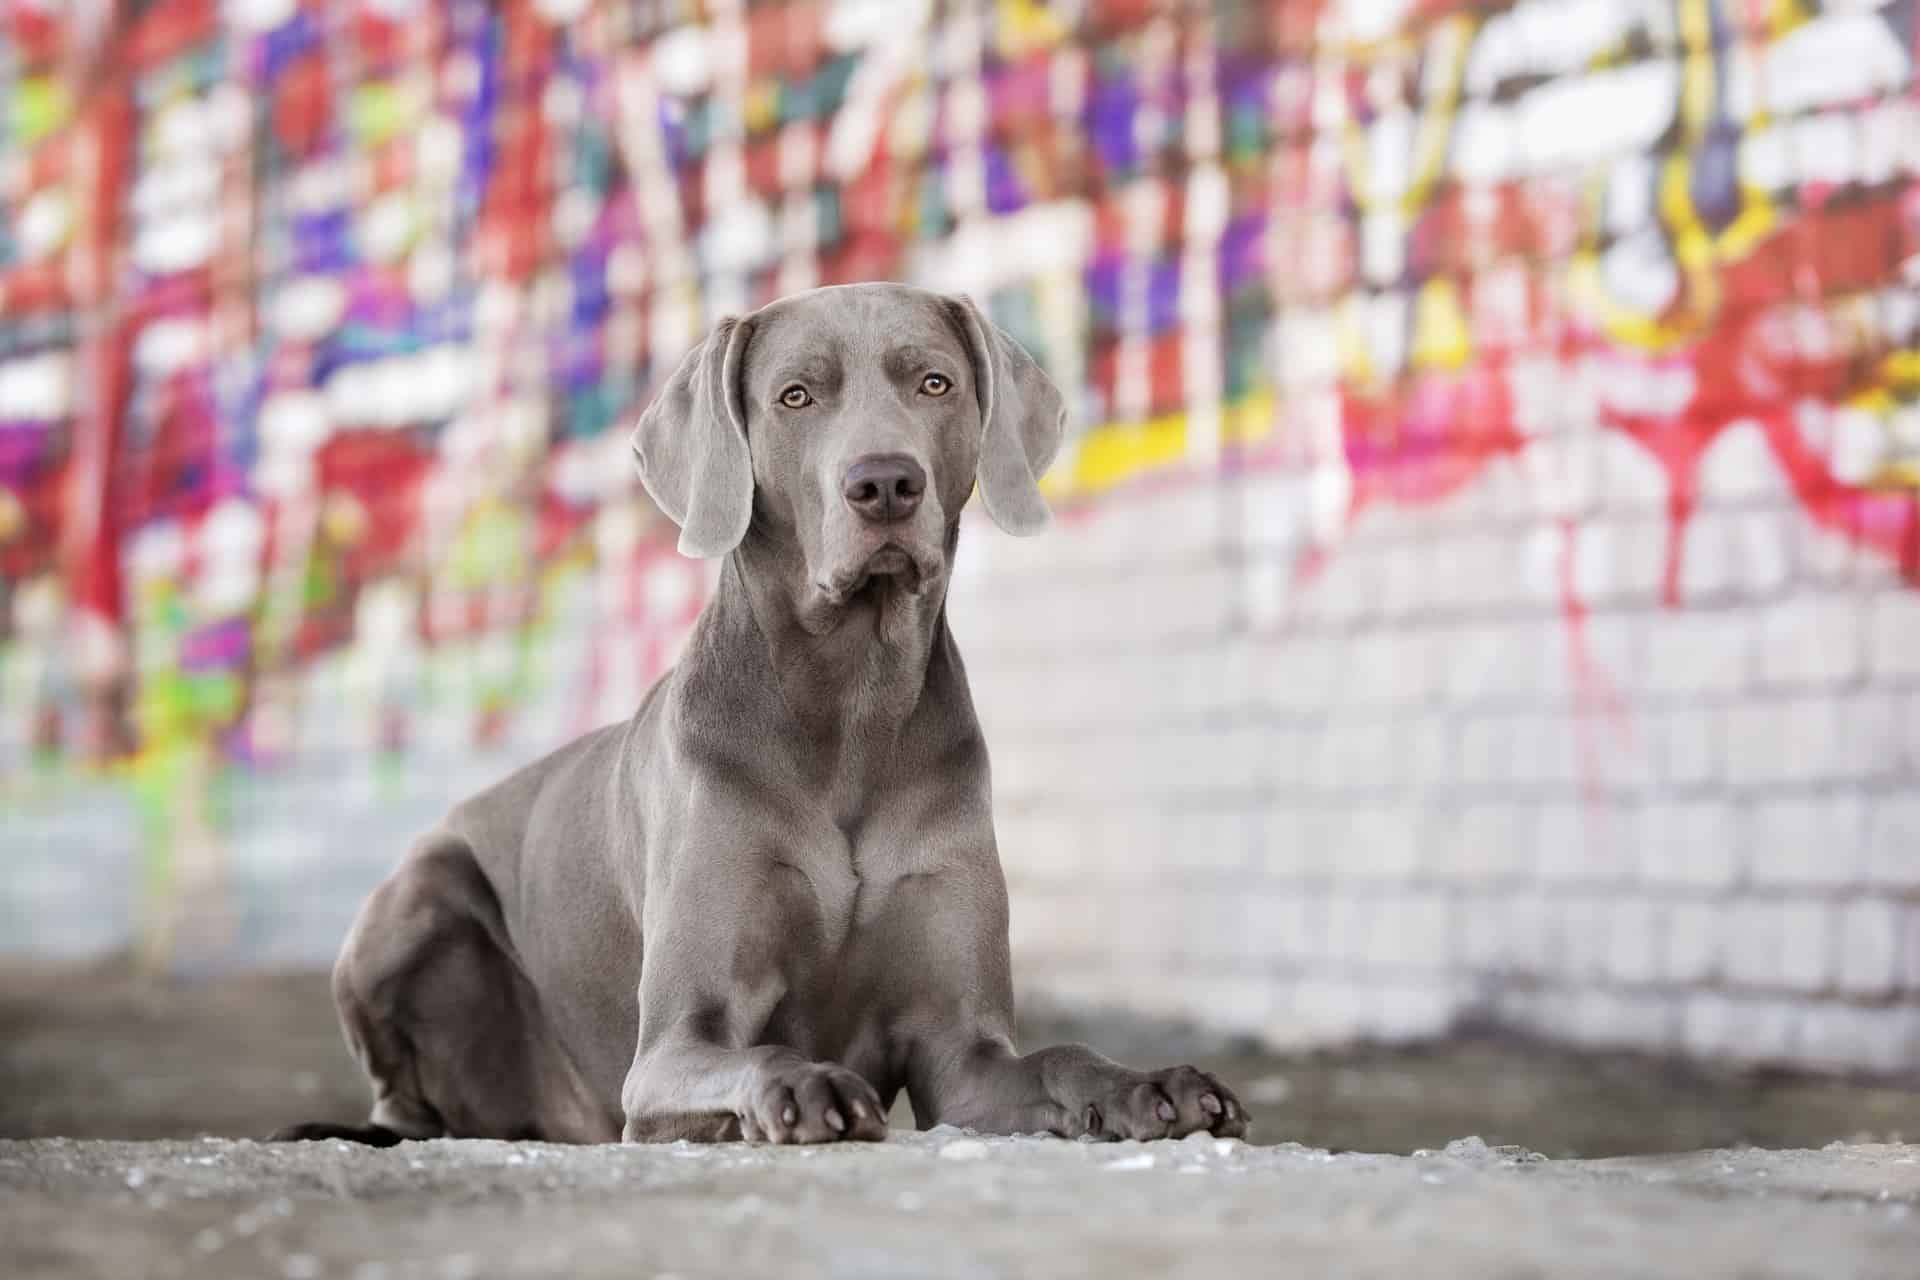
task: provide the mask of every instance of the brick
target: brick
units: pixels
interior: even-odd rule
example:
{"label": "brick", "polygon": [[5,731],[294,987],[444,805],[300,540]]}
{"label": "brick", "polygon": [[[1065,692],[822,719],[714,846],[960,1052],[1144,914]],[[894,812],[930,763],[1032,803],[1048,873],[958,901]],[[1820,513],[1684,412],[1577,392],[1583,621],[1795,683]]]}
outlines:
{"label": "brick", "polygon": [[1904,890],[1920,889],[1920,795],[1908,793],[1874,796],[1869,818],[1865,876],[1870,884]]}
{"label": "brick", "polygon": [[1380,601],[1383,557],[1380,550],[1362,547],[1349,547],[1334,555],[1311,578],[1296,584],[1294,602],[1299,619],[1312,623],[1342,625],[1374,614]]}
{"label": "brick", "polygon": [[1791,498],[1788,484],[1759,425],[1745,421],[1720,433],[1701,457],[1697,479],[1701,508],[1746,508],[1756,503],[1783,503]]}
{"label": "brick", "polygon": [[1339,697],[1344,675],[1344,654],[1338,640],[1323,634],[1292,635],[1274,644],[1257,657],[1261,694],[1266,705],[1284,711],[1312,710],[1325,707]]}
{"label": "brick", "polygon": [[1312,782],[1325,790],[1336,791],[1399,782],[1405,775],[1405,741],[1392,720],[1376,718],[1363,720],[1337,720],[1326,726],[1320,736],[1315,753]]}
{"label": "brick", "polygon": [[1317,936],[1320,943],[1318,957],[1344,969],[1365,964],[1373,943],[1374,906],[1371,901],[1349,892],[1337,890],[1328,894],[1320,903],[1324,926]]}
{"label": "brick", "polygon": [[1455,610],[1489,609],[1525,601],[1525,546],[1523,536],[1507,532],[1464,531],[1456,534],[1437,536],[1429,545],[1435,588],[1444,587],[1444,593],[1434,602],[1440,607]]}
{"label": "brick", "polygon": [[1399,704],[1418,701],[1425,697],[1430,686],[1429,667],[1433,647],[1429,632],[1381,629],[1349,639],[1342,654],[1342,701],[1364,704]]}
{"label": "brick", "polygon": [[1905,698],[1905,710],[1898,718],[1906,726],[1902,750],[1902,766],[1907,777],[1920,779],[1920,690]]}
{"label": "brick", "polygon": [[1435,713],[1423,713],[1406,727],[1408,747],[1408,782],[1415,788],[1444,788],[1458,780],[1455,770],[1457,737],[1453,724],[1446,716]]}
{"label": "brick", "polygon": [[1010,884],[1074,879],[1082,870],[1098,864],[1087,856],[1094,852],[1087,825],[1068,814],[1021,809],[997,814],[995,839]]}
{"label": "brick", "polygon": [[1615,982],[1632,984],[1658,982],[1663,976],[1662,965],[1667,919],[1667,905],[1655,900],[1635,897],[1618,899],[1611,903],[1605,972]]}
{"label": "brick", "polygon": [[1448,970],[1453,962],[1451,902],[1436,893],[1393,895],[1381,900],[1373,913],[1365,956],[1369,964],[1388,970]]}
{"label": "brick", "polygon": [[1650,452],[1621,432],[1603,431],[1598,436],[1599,487],[1604,508],[1611,513],[1626,513],[1660,511],[1664,514],[1670,491],[1669,473]]}
{"label": "brick", "polygon": [[1331,825],[1337,834],[1337,871],[1344,876],[1403,881],[1413,873],[1418,863],[1419,815],[1410,805],[1379,808],[1354,808],[1331,816]]}
{"label": "brick", "polygon": [[1604,898],[1583,895],[1565,899],[1561,905],[1557,943],[1553,951],[1554,971],[1566,978],[1583,984],[1598,980],[1607,969],[1611,917],[1610,904]]}
{"label": "brick", "polygon": [[1398,624],[1438,605],[1445,608],[1446,600],[1435,601],[1431,589],[1434,557],[1424,541],[1412,540],[1396,544],[1382,560],[1380,582],[1380,615],[1391,623]]}
{"label": "brick", "polygon": [[1662,616],[1660,622],[1650,629],[1647,639],[1649,660],[1643,684],[1649,691],[1671,693],[1735,693],[1750,685],[1754,629],[1752,619],[1745,611],[1696,611]]}
{"label": "brick", "polygon": [[1574,563],[1574,586],[1579,599],[1590,606],[1635,602],[1654,602],[1664,589],[1670,523],[1664,516],[1610,517],[1580,524],[1577,536]]}
{"label": "brick", "polygon": [[[1256,785],[1263,734],[1256,726],[1215,727],[1205,726],[1190,728],[1168,728],[1142,734],[1138,759],[1142,772],[1135,785],[1150,791],[1181,794],[1203,791],[1249,791]],[[1121,787],[1121,779],[1106,779],[1111,786]]]}
{"label": "brick", "polygon": [[1199,715],[1238,712],[1247,708],[1254,683],[1252,643],[1244,636],[1229,635],[1217,642],[1163,658],[1160,681],[1165,685],[1174,714]]}
{"label": "brick", "polygon": [[1796,583],[1846,587],[1874,581],[1879,556],[1868,551],[1855,539],[1831,531],[1808,520],[1794,522],[1790,532],[1793,555],[1793,573]]}
{"label": "brick", "polygon": [[1269,952],[1280,960],[1301,960],[1318,954],[1324,943],[1318,936],[1322,921],[1317,907],[1318,896],[1290,888],[1252,894],[1256,926],[1266,939]]}
{"label": "brick", "polygon": [[[1647,641],[1648,617],[1636,613],[1588,614],[1577,635],[1586,662],[1591,664],[1595,676],[1617,695],[1641,692],[1649,655]],[[1564,665],[1570,669],[1575,660],[1571,649],[1576,632],[1563,624],[1558,630]]]}
{"label": "brick", "polygon": [[1688,1053],[1700,1058],[1727,1060],[1755,1065],[1790,1063],[1798,1057],[1803,1039],[1803,1027],[1815,1006],[1803,1001],[1703,993],[1687,999],[1682,1016],[1681,1039]]}
{"label": "brick", "polygon": [[1318,735],[1308,729],[1269,727],[1263,732],[1259,762],[1256,772],[1261,785],[1270,791],[1283,794],[1300,792],[1306,785],[1313,767],[1313,751]]}
{"label": "brick", "polygon": [[1812,694],[1739,704],[1729,708],[1727,733],[1728,779],[1737,783],[1785,783],[1829,780],[1845,773],[1843,745],[1840,741],[1834,700]]}
{"label": "brick", "polygon": [[1282,563],[1267,559],[1257,559],[1245,564],[1241,576],[1242,603],[1248,627],[1259,634],[1276,630],[1290,617],[1296,573],[1291,563]]}
{"label": "brick", "polygon": [[1558,633],[1563,624],[1556,618],[1522,623],[1473,624],[1451,628],[1443,642],[1444,674],[1439,683],[1447,700],[1457,703],[1523,698],[1538,700],[1565,697],[1569,690],[1569,678]]}
{"label": "brick", "polygon": [[1865,666],[1864,609],[1860,597],[1845,594],[1803,592],[1757,610],[1759,625],[1759,668],[1762,684],[1779,687],[1841,684],[1860,676]]}
{"label": "brick", "polygon": [[1920,994],[1920,906],[1909,906],[1904,913],[1904,939],[1899,980],[1902,990],[1910,996]]}
{"label": "brick", "polygon": [[1250,550],[1280,551],[1290,557],[1306,537],[1306,518],[1311,500],[1311,478],[1305,471],[1254,471],[1237,476],[1221,487],[1226,506],[1238,514],[1234,526],[1240,544]]}
{"label": "brick", "polygon": [[1117,936],[1110,931],[1099,913],[1088,910],[1083,894],[1070,889],[1044,890],[1028,889],[1010,894],[1009,909],[1010,945],[1018,968],[1023,974],[1058,958],[1096,954],[1115,945]]}
{"label": "brick", "polygon": [[1691,604],[1758,599],[1778,592],[1789,582],[1792,559],[1788,515],[1795,510],[1789,503],[1758,510],[1701,511],[1688,521],[1683,537],[1679,589],[1681,600]]}
{"label": "brick", "polygon": [[1690,787],[1705,786],[1721,780],[1724,768],[1724,713],[1716,703],[1690,703],[1671,710],[1653,713],[1641,720],[1642,730],[1656,759],[1657,777],[1668,786]]}
{"label": "brick", "polygon": [[1675,1000],[1666,994],[1598,989],[1583,991],[1570,1001],[1571,1015],[1566,1024],[1566,1038],[1593,1048],[1629,1048],[1659,1051],[1672,1045],[1677,1040],[1679,1019]]}
{"label": "brick", "polygon": [[1505,782],[1509,780],[1513,758],[1511,731],[1514,719],[1511,715],[1486,715],[1466,718],[1460,722],[1457,732],[1457,752],[1454,760],[1457,782],[1471,786]]}
{"label": "brick", "polygon": [[1526,714],[1513,717],[1509,727],[1508,778],[1526,787],[1565,787],[1585,780],[1586,772],[1597,756],[1592,743],[1579,743],[1581,737],[1603,732],[1605,726],[1582,717]]}
{"label": "brick", "polygon": [[1331,828],[1326,815],[1320,811],[1291,806],[1285,806],[1270,813],[1263,830],[1264,864],[1267,875],[1281,881],[1323,877],[1332,873],[1338,853],[1337,843],[1330,838]]}
{"label": "brick", "polygon": [[1523,975],[1543,977],[1565,972],[1569,967],[1566,956],[1566,904],[1560,897],[1539,890],[1515,896],[1513,903],[1515,930],[1509,954],[1512,972]]}
{"label": "brick", "polygon": [[1639,808],[1583,802],[1551,802],[1541,806],[1536,831],[1539,874],[1546,880],[1576,883],[1616,883],[1634,878],[1636,871],[1636,853],[1647,845]]}
{"label": "brick", "polygon": [[1668,906],[1662,975],[1667,982],[1685,985],[1701,984],[1718,974],[1727,907],[1698,901],[1675,901]]}
{"label": "brick", "polygon": [[1759,988],[1815,991],[1825,987],[1831,975],[1831,907],[1821,902],[1744,900],[1731,905],[1727,918],[1722,976],[1739,985]]}
{"label": "brick", "polygon": [[1833,907],[1822,901],[1792,900],[1782,905],[1782,936],[1780,962],[1782,981],[1790,988],[1810,992],[1822,990],[1833,980],[1835,968],[1835,912]]}
{"label": "brick", "polygon": [[1858,794],[1831,794],[1762,798],[1754,803],[1745,826],[1750,875],[1754,884],[1787,887],[1835,887],[1856,884],[1860,876],[1860,851],[1866,831],[1867,808]]}
{"label": "brick", "polygon": [[1516,879],[1530,873],[1536,859],[1534,834],[1538,826],[1537,809],[1504,801],[1466,804],[1455,827],[1451,854],[1437,871],[1466,882],[1486,884]]}
{"label": "brick", "polygon": [[1836,1003],[1824,1003],[1808,1008],[1802,1016],[1796,1056],[1801,1064],[1821,1069],[1857,1071],[1863,1067],[1874,1071],[1909,1073],[1920,1056],[1920,1008],[1909,1004],[1890,1008],[1868,1008]]}
{"label": "brick", "polygon": [[1836,696],[1833,709],[1836,743],[1835,776],[1862,781],[1889,781],[1904,774],[1903,739],[1906,727],[1900,723],[1901,700],[1890,691],[1872,688]]}
{"label": "brick", "polygon": [[1740,877],[1740,843],[1737,811],[1725,800],[1655,802],[1646,807],[1640,828],[1641,876],[1650,883],[1715,889],[1730,887]]}
{"label": "brick", "polygon": [[1452,945],[1459,966],[1470,971],[1485,973],[1499,970],[1507,963],[1513,926],[1509,895],[1474,894],[1457,899],[1454,915],[1454,939]]}
{"label": "brick", "polygon": [[1460,1007],[1460,1000],[1445,983],[1374,983],[1365,988],[1359,1026],[1362,1034],[1385,1044],[1402,1044],[1430,1040],[1445,1033],[1454,1022]]}
{"label": "brick", "polygon": [[1868,667],[1876,681],[1899,679],[1920,679],[1920,592],[1902,589],[1880,593],[1873,597],[1869,610],[1868,633]]}
{"label": "brick", "polygon": [[1361,1011],[1371,998],[1368,984],[1333,978],[1313,978],[1297,983],[1292,990],[1277,1000],[1265,1041],[1280,1050],[1338,1045],[1351,1042],[1360,1036],[1363,1024]]}
{"label": "brick", "polygon": [[1744,598],[1759,598],[1778,592],[1789,584],[1792,566],[1791,532],[1794,520],[1801,518],[1797,507],[1784,503],[1774,508],[1738,512],[1729,517],[1734,540],[1735,588]]}
{"label": "brick", "polygon": [[1841,907],[1837,924],[1839,951],[1837,975],[1839,989],[1852,996],[1880,997],[1892,993],[1900,984],[1903,956],[1905,919],[1902,909],[1891,901],[1857,901]]}

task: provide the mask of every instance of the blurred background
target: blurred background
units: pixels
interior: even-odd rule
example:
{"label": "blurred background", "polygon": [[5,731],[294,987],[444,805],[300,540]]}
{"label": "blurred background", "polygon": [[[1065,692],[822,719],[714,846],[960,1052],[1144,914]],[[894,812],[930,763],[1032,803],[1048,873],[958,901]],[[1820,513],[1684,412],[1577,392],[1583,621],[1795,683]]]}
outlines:
{"label": "blurred background", "polygon": [[950,605],[991,745],[1022,1002],[1110,1044],[1230,1063],[1276,1139],[1404,1148],[1476,1131],[1581,1152],[1919,1129],[1920,861],[1920,21],[1903,0],[0,0],[0,954],[7,1132],[239,1132],[362,1104],[319,979],[365,893],[448,804],[584,729],[630,714],[699,611],[712,566],[682,559],[631,468],[626,434],[652,389],[715,319],[813,285],[887,277],[975,295],[1067,391],[1075,428],[1047,484],[1062,519],[1028,543],[971,520]]}

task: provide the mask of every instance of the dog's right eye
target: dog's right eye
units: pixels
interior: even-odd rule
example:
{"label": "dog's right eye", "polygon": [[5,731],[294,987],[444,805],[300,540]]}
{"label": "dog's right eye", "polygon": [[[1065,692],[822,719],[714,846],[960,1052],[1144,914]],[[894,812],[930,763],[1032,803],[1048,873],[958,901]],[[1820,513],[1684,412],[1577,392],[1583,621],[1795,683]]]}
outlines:
{"label": "dog's right eye", "polygon": [[791,409],[803,408],[812,403],[812,398],[805,388],[796,385],[788,388],[782,392],[779,398],[782,405]]}

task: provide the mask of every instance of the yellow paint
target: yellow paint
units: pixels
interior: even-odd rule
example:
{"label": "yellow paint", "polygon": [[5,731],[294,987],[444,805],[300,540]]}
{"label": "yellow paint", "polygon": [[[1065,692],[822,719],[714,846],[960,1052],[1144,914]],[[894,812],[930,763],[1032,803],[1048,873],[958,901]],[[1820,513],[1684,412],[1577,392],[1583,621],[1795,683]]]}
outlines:
{"label": "yellow paint", "polygon": [[1176,413],[1133,424],[1111,424],[1095,429],[1081,444],[1067,481],[1073,493],[1080,494],[1106,490],[1149,470],[1178,463],[1187,454],[1187,415]]}
{"label": "yellow paint", "polygon": [[1000,55],[1004,57],[1017,58],[1034,51],[1057,46],[1069,35],[1068,29],[1041,0],[998,0],[996,8],[996,30]]}
{"label": "yellow paint", "polygon": [[1367,340],[1362,310],[1362,297],[1350,294],[1341,300],[1336,309],[1335,320],[1336,344],[1342,379],[1351,385],[1366,386],[1374,381],[1373,364]]}
{"label": "yellow paint", "polygon": [[1470,330],[1455,283],[1450,277],[1436,276],[1426,282],[1416,299],[1415,328],[1411,358],[1414,368],[1426,370],[1456,371],[1465,367],[1473,355]]}
{"label": "yellow paint", "polygon": [[779,87],[777,82],[770,81],[754,85],[748,92],[742,107],[743,121],[747,132],[751,134],[763,133],[773,128],[778,123],[779,99]]}
{"label": "yellow paint", "polygon": [[[1190,425],[1187,413],[1177,412],[1137,423],[1107,422],[1088,429],[1072,461],[1049,472],[1041,481],[1042,492],[1054,500],[1095,496],[1152,473],[1179,465],[1186,460]],[[1265,441],[1274,435],[1277,396],[1264,390],[1221,407],[1219,429],[1223,444],[1244,445]]]}

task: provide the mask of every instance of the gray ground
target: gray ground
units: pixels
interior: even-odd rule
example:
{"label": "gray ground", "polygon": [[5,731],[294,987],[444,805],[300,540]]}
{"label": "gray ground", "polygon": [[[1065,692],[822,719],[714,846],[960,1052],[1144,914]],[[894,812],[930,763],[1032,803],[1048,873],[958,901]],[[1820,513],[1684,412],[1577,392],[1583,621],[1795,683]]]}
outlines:
{"label": "gray ground", "polygon": [[1041,1139],[981,1140],[938,1130],[874,1145],[816,1148],[555,1146],[443,1141],[373,1152],[333,1142],[292,1147],[213,1139],[142,1144],[68,1141],[0,1142],[0,1226],[16,1275],[466,1277],[472,1276],[911,1277],[1229,1275],[1878,1277],[1911,1280],[1920,1264],[1920,1147],[1842,1147],[1816,1152],[1741,1152],[1560,1163],[1467,1141],[1440,1155],[1368,1156],[1193,1138],[1179,1143],[1096,1145]]}
{"label": "gray ground", "polygon": [[[1920,1276],[1920,1145],[1920,1093],[1897,1086],[1692,1072],[1638,1058],[1576,1055],[1482,1037],[1416,1051],[1379,1049],[1284,1060],[1164,1027],[1035,1023],[1032,1041],[1073,1033],[1140,1063],[1186,1058],[1222,1072],[1257,1109],[1261,1147],[1202,1139],[1137,1146],[899,1132],[884,1146],[815,1149],[559,1147],[442,1141],[377,1151],[331,1143],[276,1146],[243,1141],[289,1119],[361,1118],[365,1104],[317,975],[256,977],[190,985],[149,983],[114,965],[88,971],[0,972],[0,1272],[9,1275],[377,1276],[937,1276],[1302,1274],[1460,1276]],[[1552,1159],[1469,1139],[1437,1154],[1331,1154],[1321,1148],[1404,1153],[1472,1133],[1564,1157],[1774,1146],[1609,1159]]]}

